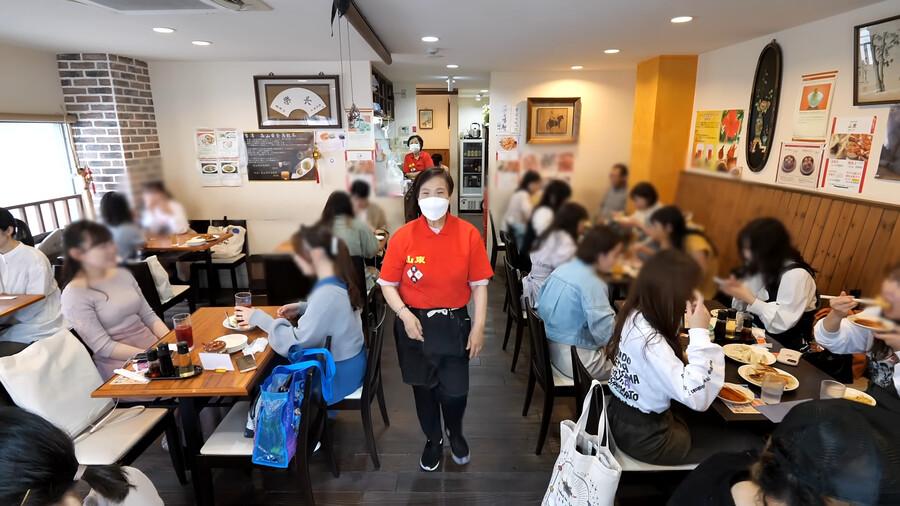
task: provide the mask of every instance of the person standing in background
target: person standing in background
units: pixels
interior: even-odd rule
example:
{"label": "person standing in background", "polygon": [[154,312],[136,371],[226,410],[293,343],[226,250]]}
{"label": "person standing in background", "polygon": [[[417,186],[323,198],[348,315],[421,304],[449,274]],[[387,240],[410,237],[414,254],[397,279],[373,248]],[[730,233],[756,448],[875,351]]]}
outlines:
{"label": "person standing in background", "polygon": [[404,174],[419,173],[429,168],[434,167],[434,163],[429,153],[424,151],[424,140],[418,135],[412,135],[407,142],[410,152],[406,154],[402,168]]}
{"label": "person standing in background", "polygon": [[523,176],[517,189],[510,198],[503,219],[503,228],[507,231],[511,232],[516,240],[517,247],[521,252],[529,219],[532,213],[533,208],[531,198],[541,191],[541,177],[536,171],[528,170]]}
{"label": "person standing in background", "polygon": [[432,155],[431,156],[434,166],[449,171],[449,167],[443,164],[443,157],[441,154],[437,153]]}
{"label": "person standing in background", "polygon": [[137,257],[138,251],[145,243],[144,235],[138,226],[134,223],[133,214],[127,199],[122,193],[112,191],[103,195],[100,204],[100,213],[103,221],[111,231],[117,249],[118,257],[122,260],[130,260]]}
{"label": "person standing in background", "polygon": [[162,182],[157,181],[144,183],[142,196],[144,207],[141,222],[142,227],[154,235],[179,234],[187,233],[190,229],[186,213],[182,205],[172,199]]}
{"label": "person standing in background", "polygon": [[362,222],[367,223],[372,230],[377,232],[381,230],[386,232],[388,226],[385,212],[381,207],[370,200],[371,186],[363,180],[356,180],[351,184],[350,191],[350,196],[356,218]]}
{"label": "person standing in background", "polygon": [[598,213],[598,218],[603,221],[611,220],[618,213],[624,213],[627,204],[628,190],[627,192],[628,176],[628,169],[626,165],[622,163],[618,163],[612,166],[609,175],[610,186],[603,198]]}

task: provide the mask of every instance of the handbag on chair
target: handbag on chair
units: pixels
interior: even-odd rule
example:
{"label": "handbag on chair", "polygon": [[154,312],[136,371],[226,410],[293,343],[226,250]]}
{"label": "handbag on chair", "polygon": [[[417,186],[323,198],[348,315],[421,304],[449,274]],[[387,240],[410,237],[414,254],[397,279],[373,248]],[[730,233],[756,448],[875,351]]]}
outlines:
{"label": "handbag on chair", "polygon": [[[599,382],[594,380],[589,391],[585,397],[580,417],[577,421],[565,420],[560,423],[561,441],[560,452],[555,464],[550,482],[542,502],[542,506],[613,506],[622,468],[614,457],[610,448],[609,428],[607,420],[605,395]],[[597,435],[591,435],[585,431],[594,393],[599,390],[603,398],[603,411],[599,415]]]}

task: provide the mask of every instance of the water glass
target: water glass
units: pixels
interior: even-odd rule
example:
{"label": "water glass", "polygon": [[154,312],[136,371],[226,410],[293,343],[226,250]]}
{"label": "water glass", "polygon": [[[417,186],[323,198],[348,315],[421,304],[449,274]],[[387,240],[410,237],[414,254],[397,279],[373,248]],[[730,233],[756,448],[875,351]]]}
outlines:
{"label": "water glass", "polygon": [[839,382],[832,380],[823,380],[820,384],[820,399],[842,399],[846,391],[846,386]]}
{"label": "water glass", "polygon": [[181,313],[175,315],[173,318],[174,329],[176,334],[176,341],[186,341],[189,347],[193,347],[193,335],[191,317],[190,313]]}
{"label": "water glass", "polygon": [[252,294],[249,292],[237,292],[234,297],[235,303],[235,307],[246,307],[248,308],[253,307],[252,302]]}
{"label": "water glass", "polygon": [[776,404],[780,403],[786,384],[786,380],[778,374],[769,373],[764,376],[761,386],[761,400],[767,404]]}

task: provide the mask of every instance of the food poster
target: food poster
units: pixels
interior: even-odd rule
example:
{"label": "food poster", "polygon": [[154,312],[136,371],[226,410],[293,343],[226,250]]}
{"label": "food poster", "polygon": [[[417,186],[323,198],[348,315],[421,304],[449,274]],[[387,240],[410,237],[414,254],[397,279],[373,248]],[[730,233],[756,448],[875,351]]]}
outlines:
{"label": "food poster", "polygon": [[225,128],[223,129],[216,129],[215,134],[216,138],[217,154],[217,158],[224,158],[235,159],[239,157],[240,153],[239,135],[237,129],[231,128]]}
{"label": "food poster", "polygon": [[697,111],[694,132],[694,139],[692,144],[691,167],[740,176],[741,169],[737,163],[737,149],[744,116],[744,110],[723,110]]}
{"label": "food poster", "polygon": [[900,181],[900,106],[893,106],[890,110],[887,121],[887,128],[884,143],[881,149],[881,154],[875,177],[882,180],[887,180]]}
{"label": "food poster", "polygon": [[205,187],[226,186],[241,186],[242,181],[239,169],[240,146],[238,130],[233,128],[200,128],[195,131],[195,144],[199,169],[201,176],[201,185]]}
{"label": "food poster", "polygon": [[345,157],[347,176],[347,187],[348,191],[353,182],[359,180],[365,181],[373,191],[376,191],[377,186],[375,182],[376,165],[375,164],[374,153],[371,151],[346,151]]}
{"label": "food poster", "polygon": [[216,133],[214,129],[201,128],[195,131],[195,142],[197,157],[199,159],[215,159],[218,155],[216,139]]}
{"label": "food poster", "polygon": [[346,135],[344,131],[340,130],[324,130],[315,132],[316,144],[320,152],[325,153],[329,153],[342,152],[345,148],[345,143]]}
{"label": "food poster", "polygon": [[320,181],[315,156],[315,133],[310,131],[296,132],[275,132],[253,131],[244,133],[244,139],[247,155],[247,172],[249,180],[264,181]]}
{"label": "food poster", "polygon": [[500,161],[510,161],[519,159],[519,151],[518,147],[519,143],[517,135],[506,134],[499,137],[498,143],[497,160]]}
{"label": "food poster", "polygon": [[826,142],[829,114],[836,82],[837,71],[825,72],[801,76],[800,96],[794,114],[794,119],[792,139],[796,141],[813,142]]}
{"label": "food poster", "polygon": [[829,189],[846,192],[857,193],[862,193],[866,173],[868,166],[877,117],[872,115],[865,117],[834,117],[827,145],[827,157],[825,161],[821,186]]}
{"label": "food poster", "polygon": [[574,173],[574,165],[575,157],[573,152],[563,152],[557,154],[557,178],[565,181],[571,184]]}
{"label": "food poster", "polygon": [[824,156],[824,144],[782,143],[780,153],[776,181],[782,184],[813,189],[818,187],[821,166]]}
{"label": "food poster", "polygon": [[355,121],[348,123],[348,127],[345,142],[345,149],[350,150],[368,150],[370,151],[375,149],[375,129],[374,114],[372,109],[359,109],[360,115]]}

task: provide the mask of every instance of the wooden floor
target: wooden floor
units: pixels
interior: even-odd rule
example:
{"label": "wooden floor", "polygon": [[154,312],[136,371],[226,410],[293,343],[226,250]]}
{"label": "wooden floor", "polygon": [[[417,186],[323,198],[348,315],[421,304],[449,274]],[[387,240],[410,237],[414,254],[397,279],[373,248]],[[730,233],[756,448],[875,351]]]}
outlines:
{"label": "wooden floor", "polygon": [[[534,454],[539,425],[543,393],[537,388],[528,417],[521,417],[527,375],[528,359],[526,343],[515,374],[510,372],[512,346],[505,352],[500,349],[507,316],[502,312],[503,280],[501,273],[490,286],[485,350],[471,365],[471,386],[464,430],[472,451],[472,462],[463,468],[454,464],[446,447],[442,471],[433,473],[419,472],[418,463],[424,440],[416,419],[411,389],[401,382],[392,332],[386,332],[383,358],[384,384],[391,425],[386,429],[376,413],[375,431],[381,460],[381,470],[375,471],[367,452],[358,413],[340,412],[336,424],[336,439],[341,476],[333,479],[323,458],[317,455],[311,465],[317,504],[442,505],[515,505],[540,504],[559,448],[559,421],[574,415],[574,400],[557,399],[549,436],[542,455]],[[255,470],[251,477],[238,470],[220,470],[215,473],[216,505],[296,505],[299,501],[290,475],[270,470]],[[147,473],[168,506],[194,505],[191,485],[181,487],[176,480],[166,453],[156,445],[134,464]],[[664,504],[665,499],[656,489],[666,490],[670,485],[667,478],[642,475],[633,484],[628,476],[619,490],[620,504]]]}

